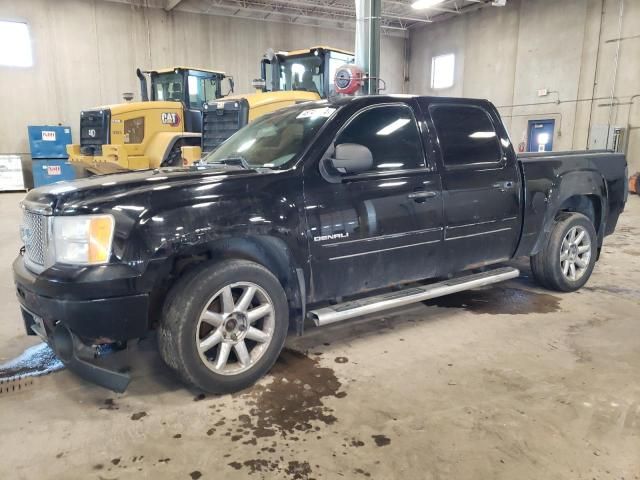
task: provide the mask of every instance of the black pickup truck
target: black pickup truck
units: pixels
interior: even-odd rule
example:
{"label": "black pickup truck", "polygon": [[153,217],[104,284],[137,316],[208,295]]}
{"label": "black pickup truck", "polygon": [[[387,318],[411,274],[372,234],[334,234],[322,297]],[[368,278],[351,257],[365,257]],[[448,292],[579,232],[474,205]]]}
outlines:
{"label": "black pickup truck", "polygon": [[369,96],[299,104],[267,115],[248,125],[195,166],[109,175],[56,184],[31,191],[23,202],[22,250],[12,267],[27,333],[41,335],[73,371],[111,389],[125,390],[130,378],[105,368],[94,352],[102,344],[122,345],[157,328],[161,358],[186,382],[208,392],[230,392],[249,386],[269,370],[278,357],[289,329],[302,333],[306,319],[322,325],[512,278],[519,274],[518,269],[498,264],[519,256],[530,256],[534,279],[549,289],[572,292],[586,283],[599,256],[604,237],[613,232],[627,199],[626,160],[620,153],[577,152],[517,155],[495,108],[489,101],[407,96]]}

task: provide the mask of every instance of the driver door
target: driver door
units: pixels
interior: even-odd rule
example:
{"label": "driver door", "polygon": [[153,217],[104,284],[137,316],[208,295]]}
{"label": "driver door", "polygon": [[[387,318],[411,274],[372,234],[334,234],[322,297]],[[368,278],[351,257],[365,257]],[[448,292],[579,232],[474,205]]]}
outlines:
{"label": "driver door", "polygon": [[[443,224],[440,176],[425,159],[423,143],[415,103],[411,100],[376,105],[359,110],[348,119],[335,138],[333,146],[348,143],[362,145],[370,150],[373,160],[372,165],[364,171],[339,173],[318,165],[305,173],[304,196],[312,268],[311,301],[352,295],[360,292],[418,279],[436,276],[440,270],[440,255],[443,237]],[[330,162],[326,155],[320,162]]]}

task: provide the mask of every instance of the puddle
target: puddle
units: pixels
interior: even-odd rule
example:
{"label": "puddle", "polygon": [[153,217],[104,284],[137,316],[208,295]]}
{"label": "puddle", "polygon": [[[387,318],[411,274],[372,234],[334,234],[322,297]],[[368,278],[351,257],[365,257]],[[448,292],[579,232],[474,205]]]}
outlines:
{"label": "puddle", "polygon": [[332,408],[324,404],[325,398],[344,398],[347,394],[339,389],[342,385],[331,368],[321,366],[317,360],[294,350],[284,349],[269,376],[270,383],[256,386],[245,392],[234,395],[247,403],[248,410],[236,418],[228,420],[223,419],[215,423],[212,434],[230,437],[231,441],[237,442],[247,445],[257,445],[258,440],[268,445],[256,452],[263,458],[245,459],[230,459],[229,466],[237,470],[244,470],[249,475],[261,476],[268,472],[277,473],[279,477],[294,480],[305,480],[313,478],[311,466],[306,460],[279,457],[275,456],[278,446],[285,448],[293,455],[304,453],[296,450],[295,445],[305,442],[309,439],[317,439],[322,428],[335,423],[337,419]]}
{"label": "puddle", "polygon": [[470,290],[437,298],[423,302],[425,305],[446,308],[461,308],[477,314],[507,314],[512,315],[538,313],[543,314],[556,312],[560,310],[560,298],[549,294],[533,292],[516,288],[504,287],[494,287],[486,290]]}
{"label": "puddle", "polygon": [[41,343],[27,349],[19,356],[1,365],[0,366],[0,383],[6,383],[21,378],[45,375],[62,369],[64,366],[56,357],[51,348],[46,343]]}
{"label": "puddle", "polygon": [[317,360],[310,358],[303,354],[292,350],[284,350],[271,372],[272,382],[267,385],[257,385],[250,393],[241,395],[247,398],[250,408],[249,415],[243,415],[238,418],[241,427],[249,431],[256,437],[270,437],[279,434],[283,437],[297,433],[320,429],[317,424],[331,425],[336,421],[333,410],[323,404],[323,399],[327,397],[337,397],[341,384],[332,369],[320,366]]}

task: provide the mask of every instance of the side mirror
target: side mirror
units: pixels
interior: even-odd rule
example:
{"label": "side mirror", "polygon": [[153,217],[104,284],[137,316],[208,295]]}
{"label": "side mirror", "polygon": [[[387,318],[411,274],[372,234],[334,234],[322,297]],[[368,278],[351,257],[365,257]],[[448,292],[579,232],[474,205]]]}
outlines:
{"label": "side mirror", "polygon": [[233,78],[234,77],[226,77],[227,81],[228,81],[229,89],[227,93],[222,95],[224,97],[228,96],[233,93],[234,93],[235,84]]}
{"label": "side mirror", "polygon": [[351,143],[344,143],[335,146],[335,152],[333,157],[329,159],[333,167],[339,172],[345,174],[351,174],[358,173],[370,170],[373,165],[373,159],[371,151],[363,145]]}

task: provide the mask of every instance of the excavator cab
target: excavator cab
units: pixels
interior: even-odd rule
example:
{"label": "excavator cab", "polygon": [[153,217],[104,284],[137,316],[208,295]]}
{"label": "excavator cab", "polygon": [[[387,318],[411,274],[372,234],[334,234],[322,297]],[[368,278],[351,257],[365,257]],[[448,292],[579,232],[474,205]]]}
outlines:
{"label": "excavator cab", "polygon": [[261,76],[263,81],[263,87],[259,89],[264,92],[281,91],[303,91],[316,93],[323,99],[336,94],[334,83],[336,70],[341,66],[354,62],[354,55],[350,52],[330,47],[318,46],[309,49],[281,52],[267,52],[261,63]]}
{"label": "excavator cab", "polygon": [[[185,67],[175,67],[170,69],[142,72],[150,76],[151,86],[150,101],[174,101],[181,102],[184,106],[184,114],[185,132],[201,132],[202,126],[202,115],[203,105],[233,92],[234,86],[232,77],[226,76],[223,72]],[[139,74],[142,92],[146,91],[146,78]],[[222,82],[225,78],[228,83],[227,91],[223,94]]]}

